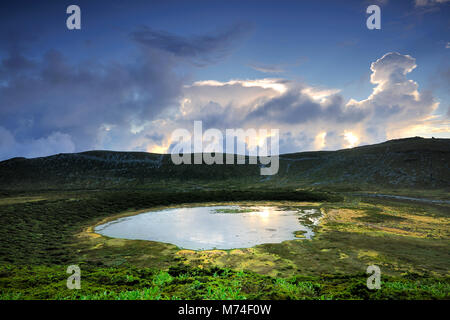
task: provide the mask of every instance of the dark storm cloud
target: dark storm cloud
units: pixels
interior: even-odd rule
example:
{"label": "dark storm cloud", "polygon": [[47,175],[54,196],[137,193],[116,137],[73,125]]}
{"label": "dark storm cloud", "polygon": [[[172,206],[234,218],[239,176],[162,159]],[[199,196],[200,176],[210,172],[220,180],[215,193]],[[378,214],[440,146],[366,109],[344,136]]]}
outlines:
{"label": "dark storm cloud", "polygon": [[228,55],[232,46],[236,41],[244,36],[250,29],[249,25],[243,24],[239,24],[217,34],[213,34],[188,37],[182,37],[163,31],[154,30],[148,27],[142,27],[138,30],[131,33],[131,37],[138,43],[148,48],[157,49],[173,54],[175,56],[184,58],[197,65],[203,65],[215,62]]}
{"label": "dark storm cloud", "polygon": [[5,78],[10,76],[14,76],[23,71],[35,66],[33,61],[25,56],[27,49],[27,44],[32,43],[37,39],[33,36],[20,31],[4,30],[0,30],[0,58],[3,58],[0,62],[0,78]]}
{"label": "dark storm cloud", "polygon": [[[33,68],[22,63],[11,66],[11,56],[5,58],[2,62],[2,78],[4,85],[0,87],[0,99],[1,105],[0,114],[4,117],[12,117],[17,121],[25,117],[32,117],[35,121],[35,125],[41,127],[41,131],[33,134],[45,134],[54,129],[70,130],[72,134],[78,134],[77,129],[85,132],[95,131],[101,123],[107,123],[122,124],[133,119],[148,119],[159,113],[165,107],[169,105],[178,96],[181,82],[173,73],[171,69],[173,63],[157,55],[147,56],[141,56],[133,64],[113,63],[104,63],[93,61],[75,65],[69,63],[65,57],[58,51],[50,50],[42,58],[33,62]],[[1,124],[7,127],[16,127],[17,123],[6,123]]]}
{"label": "dark storm cloud", "polygon": [[1,61],[0,70],[0,78],[5,79],[12,77],[18,74],[23,71],[27,70],[35,66],[34,62],[28,59],[20,53],[16,52],[12,52],[9,56]]}
{"label": "dark storm cloud", "polygon": [[[68,152],[95,148],[103,127],[107,130],[116,130],[112,134],[127,137],[134,126],[139,126],[155,117],[172,106],[176,105],[180,96],[184,79],[174,71],[183,57],[189,56],[202,61],[216,60],[229,50],[228,46],[241,34],[238,27],[221,34],[202,36],[190,39],[174,36],[161,36],[165,33],[154,34],[155,41],[139,47],[135,54],[125,61],[116,61],[90,60],[74,63],[68,57],[57,50],[51,49],[40,55],[28,55],[26,48],[27,41],[12,37],[3,37],[0,55],[0,159],[15,156],[35,156],[61,152]],[[171,51],[175,55],[168,55],[164,52],[148,48],[152,44],[157,47]],[[135,33],[132,38],[141,40],[148,39],[143,33]]]}
{"label": "dark storm cloud", "polygon": [[368,114],[363,110],[358,110],[354,108],[346,108],[342,96],[338,94],[334,94],[330,96],[323,102],[319,102],[313,99],[308,94],[302,94],[300,90],[290,90],[282,96],[272,99],[248,115],[246,120],[253,121],[262,121],[265,119],[282,124],[299,124],[319,120],[323,120],[332,122],[347,123],[355,123],[360,121]]}

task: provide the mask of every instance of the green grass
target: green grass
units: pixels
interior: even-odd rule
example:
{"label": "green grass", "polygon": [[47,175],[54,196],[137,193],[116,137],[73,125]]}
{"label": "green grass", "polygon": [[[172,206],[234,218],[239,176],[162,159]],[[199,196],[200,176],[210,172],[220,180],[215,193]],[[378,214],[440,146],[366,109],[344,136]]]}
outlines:
{"label": "green grass", "polygon": [[296,276],[288,278],[269,277],[246,271],[235,271],[220,268],[204,269],[189,268],[184,266],[170,268],[166,271],[129,266],[125,268],[94,268],[87,266],[81,266],[81,289],[70,290],[66,288],[66,275],[64,266],[34,267],[23,267],[4,265],[0,267],[0,299],[70,299],[93,300],[150,300],[199,299],[213,300],[278,299],[312,299],[316,300],[331,299],[448,299],[450,291],[450,278],[438,280],[411,274],[401,278],[383,277],[380,290],[371,290],[366,287],[366,274],[309,276]]}
{"label": "green grass", "polygon": [[[159,192],[140,190],[106,191],[8,192],[0,196],[0,299],[7,299],[436,299],[449,299],[449,206],[443,205],[423,204],[385,199],[363,199],[356,197],[342,197],[333,193],[299,190],[279,189],[275,190],[253,190],[177,192]],[[113,239],[105,237],[79,239],[80,232],[103,219],[144,209],[159,208],[169,205],[203,203],[254,204],[254,200],[293,209],[319,209],[326,213],[312,240],[297,240],[280,243],[260,245],[250,249],[224,251],[218,255],[214,252],[192,252],[184,254],[174,245],[148,241]],[[70,264],[79,264],[82,270],[82,289],[70,291],[65,287],[67,276],[65,269]],[[380,265],[382,272],[382,290],[372,291],[367,289],[365,269],[371,264]]]}

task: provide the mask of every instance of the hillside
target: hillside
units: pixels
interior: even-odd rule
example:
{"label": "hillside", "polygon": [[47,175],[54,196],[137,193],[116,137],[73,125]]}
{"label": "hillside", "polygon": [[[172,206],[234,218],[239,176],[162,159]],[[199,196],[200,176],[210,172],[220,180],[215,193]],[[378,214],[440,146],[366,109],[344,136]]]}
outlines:
{"label": "hillside", "polygon": [[0,162],[0,190],[84,189],[159,188],[175,189],[228,187],[226,188],[259,187],[339,187],[353,190],[368,189],[383,186],[394,188],[448,189],[450,185],[450,139],[426,139],[417,137],[389,141],[382,143],[335,151],[305,152],[281,155],[279,173],[274,176],[260,176],[259,165],[173,165],[169,155],[164,155],[140,152],[93,151],[69,154],[61,154],[33,159],[15,158]]}

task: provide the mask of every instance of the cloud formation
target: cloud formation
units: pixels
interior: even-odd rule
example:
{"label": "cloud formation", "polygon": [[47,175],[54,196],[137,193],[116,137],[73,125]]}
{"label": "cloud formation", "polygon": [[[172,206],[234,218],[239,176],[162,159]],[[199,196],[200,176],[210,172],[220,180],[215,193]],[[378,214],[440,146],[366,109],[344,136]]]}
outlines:
{"label": "cloud formation", "polygon": [[0,127],[0,159],[4,159],[12,156],[11,151],[13,150],[16,155],[30,157],[36,157],[54,154],[57,153],[70,153],[75,151],[75,146],[69,135],[59,132],[54,132],[49,136],[37,139],[30,139],[24,142],[20,143],[16,141],[14,136],[9,131],[2,127]]}
{"label": "cloud formation", "polygon": [[449,0],[415,0],[415,5],[416,7],[420,7],[431,6],[448,2]]}
{"label": "cloud formation", "polygon": [[297,81],[278,78],[192,81],[176,72],[179,65],[201,66],[223,60],[247,31],[243,26],[237,26],[215,34],[187,37],[182,37],[144,27],[130,34],[130,40],[137,44],[135,55],[125,62],[89,60],[74,64],[59,51],[50,50],[41,56],[28,56],[22,44],[10,40],[6,53],[0,59],[0,160],[16,156],[36,157],[62,152],[73,152],[93,149],[134,150],[164,153],[169,151],[171,132],[178,128],[192,129],[194,120],[202,120],[204,129],[215,128],[222,130],[230,128],[280,129],[280,153],[306,150],[335,149],[380,141],[391,138],[414,135],[416,129],[432,121],[432,114],[439,104],[428,90],[419,91],[418,84],[407,77],[417,66],[414,57],[394,52],[387,53],[371,64],[371,83],[375,86],[370,96],[362,100],[346,99],[337,88],[324,88]]}
{"label": "cloud formation", "polygon": [[131,37],[137,42],[147,48],[156,49],[175,56],[184,58],[193,63],[200,66],[219,61],[229,54],[231,50],[239,39],[249,32],[250,26],[243,24],[238,24],[233,27],[215,34],[211,34],[198,36],[193,36],[188,38],[179,36],[163,31],[154,30],[148,27],[142,27],[138,30],[131,33]]}
{"label": "cloud formation", "polygon": [[168,114],[172,108],[177,108],[185,79],[174,70],[188,58],[205,63],[212,63],[221,58],[230,48],[230,44],[242,36],[240,27],[235,27],[220,34],[187,38],[156,32],[146,29],[131,34],[131,40],[138,44],[135,55],[125,62],[89,60],[74,64],[58,50],[49,50],[41,56],[27,57],[26,42],[12,36],[3,37],[5,53],[0,59],[0,160],[18,155],[29,157],[46,155],[57,152],[69,152],[92,149],[104,149],[145,150],[147,141],[159,142],[155,132],[143,137],[138,134],[146,123]]}
{"label": "cloud formation", "polygon": [[248,66],[257,71],[265,73],[282,73],[286,71],[282,68],[283,67],[277,65],[259,64],[253,63]]}
{"label": "cloud formation", "polygon": [[[410,136],[414,131],[409,132],[410,128],[419,126],[429,119],[432,113],[437,108],[438,103],[429,91],[419,92],[417,83],[406,78],[417,66],[414,57],[394,52],[386,54],[371,64],[371,83],[375,85],[372,94],[366,99],[359,101],[352,99],[346,101],[339,90],[313,87],[306,84],[282,79],[238,80],[226,82],[204,81],[185,87],[183,93],[184,99],[181,104],[177,121],[180,126],[189,128],[194,120],[203,120],[205,128],[213,127],[221,129],[238,127],[247,128],[280,128],[282,139],[280,145],[282,152],[292,152],[308,149],[333,149],[357,145],[363,143],[374,143],[390,138]],[[169,140],[165,145],[171,145]]]}

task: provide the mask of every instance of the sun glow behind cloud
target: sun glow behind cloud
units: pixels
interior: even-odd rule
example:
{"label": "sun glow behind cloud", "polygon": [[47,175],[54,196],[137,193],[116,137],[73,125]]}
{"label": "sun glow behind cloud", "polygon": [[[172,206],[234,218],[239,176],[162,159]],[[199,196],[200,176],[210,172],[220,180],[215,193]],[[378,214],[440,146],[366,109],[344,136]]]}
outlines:
{"label": "sun glow behind cloud", "polygon": [[169,151],[169,146],[163,146],[155,144],[153,144],[147,148],[147,152],[154,153],[163,154],[167,154]]}
{"label": "sun glow behind cloud", "polygon": [[[88,131],[97,134],[89,141],[95,141],[95,145],[83,147],[100,149],[144,151],[155,153],[170,153],[172,131],[179,128],[191,129],[194,121],[201,120],[204,124],[203,131],[213,127],[223,132],[227,129],[254,128],[257,132],[263,128],[278,128],[280,135],[280,153],[314,150],[330,150],[354,147],[362,143],[376,143],[391,138],[401,138],[414,135],[429,136],[448,136],[449,128],[447,115],[435,115],[440,103],[429,90],[419,90],[419,83],[406,78],[417,65],[414,57],[390,51],[371,64],[371,81],[375,86],[370,95],[364,100],[347,99],[340,93],[340,89],[309,85],[303,81],[277,78],[248,79],[224,81],[211,80],[195,81],[190,84],[180,84],[179,90],[154,90],[147,94],[147,84],[134,84],[112,92],[104,100],[93,99],[92,105],[101,105],[103,112],[76,112],[77,108],[68,106],[56,116],[49,114],[47,121],[59,124],[46,139],[33,139],[25,149],[9,129],[0,127],[0,139],[3,135],[2,158],[17,154],[9,150],[19,150],[21,154],[43,155],[63,151],[78,150],[78,145],[86,137],[75,130],[69,134],[60,130],[61,121],[65,121],[65,125],[73,125],[73,119],[89,114],[89,119],[83,119],[92,126]],[[263,146],[269,136],[263,134],[252,141],[247,141],[248,151]],[[108,124],[100,114],[104,114],[106,109],[109,115],[120,115],[121,119],[108,118]],[[60,142],[51,144],[51,149],[42,148],[43,141],[53,141],[57,138]],[[90,93],[92,83],[82,84],[84,92]],[[160,70],[145,70],[145,74],[160,74]],[[29,148],[41,149],[43,153],[30,153]],[[71,74],[69,69],[67,79],[77,78],[77,74]],[[96,73],[92,72],[91,78],[96,79]],[[126,93],[123,103],[121,92]],[[32,81],[22,86],[32,86]],[[45,98],[51,100],[50,95]]]}
{"label": "sun glow behind cloud", "polygon": [[[415,135],[428,136],[434,132],[445,133],[448,129],[448,123],[442,117],[432,115],[440,103],[426,91],[421,93],[416,82],[407,78],[408,74],[417,67],[414,57],[393,52],[384,55],[371,64],[371,82],[376,85],[371,94],[364,100],[345,99],[336,88],[315,87],[302,82],[284,79],[272,78],[222,81],[212,80],[197,81],[184,86],[183,95],[179,99],[178,112],[171,123],[173,131],[173,126],[190,128],[195,120],[204,120],[204,131],[211,126],[223,131],[227,128],[253,128],[257,131],[262,128],[279,128],[285,149],[279,152],[294,152],[304,150],[333,150],[343,148],[351,148],[362,144],[379,142],[392,138],[401,138]],[[249,150],[261,147],[268,137],[259,136],[253,141],[245,141]],[[164,151],[171,145],[154,141],[154,147],[147,149],[156,152]],[[164,134],[165,138],[170,133],[169,129]],[[163,129],[164,125],[156,127]]]}
{"label": "sun glow behind cloud", "polygon": [[[347,100],[341,95],[339,89],[316,87],[297,81],[273,78],[221,81],[213,80],[197,81],[184,86],[183,96],[179,100],[178,112],[171,123],[175,126],[189,128],[195,120],[201,120],[205,123],[204,131],[211,126],[223,131],[227,128],[253,128],[257,130],[264,128],[279,128],[281,137],[280,152],[294,152],[304,150],[331,150],[354,147],[364,143],[376,143],[392,138],[402,138],[414,135],[426,136],[423,132],[430,134],[435,132],[444,133],[448,131],[448,123],[441,116],[434,116],[433,112],[438,108],[439,102],[428,92],[419,92],[417,82],[406,78],[408,74],[417,67],[414,57],[393,52],[384,55],[371,64],[371,82],[376,85],[369,97],[359,101],[351,98]],[[254,141],[245,141],[249,150],[262,146],[267,137],[261,136]],[[154,140],[155,148],[148,148],[154,152],[166,150],[161,144]],[[169,128],[164,136],[170,135]],[[163,125],[157,127],[163,129]]]}
{"label": "sun glow behind cloud", "polygon": [[327,97],[331,96],[331,95],[339,93],[341,91],[338,89],[323,89],[311,87],[307,87],[302,89],[301,92],[311,97],[311,98],[320,102],[325,102]]}
{"label": "sun glow behind cloud", "polygon": [[[122,27],[119,35],[115,29],[105,29],[103,23],[91,25],[83,31],[84,37],[68,37],[58,19],[45,19],[38,24],[32,22],[18,3],[9,1],[5,12],[14,13],[14,19],[2,19],[1,36],[3,47],[0,57],[0,160],[18,156],[29,157],[96,149],[110,150],[166,152],[170,149],[169,137],[174,129],[181,128],[191,130],[194,121],[203,120],[204,129],[217,128],[223,132],[228,128],[280,128],[280,153],[316,150],[334,150],[349,146],[382,142],[390,138],[401,138],[418,135],[445,138],[450,136],[448,81],[450,75],[448,62],[449,42],[441,33],[448,26],[449,0],[411,0],[406,2],[379,0],[393,12],[406,14],[389,31],[394,43],[383,37],[368,37],[363,17],[366,3],[349,5],[327,6],[317,12],[317,5],[310,1],[276,6],[277,15],[272,4],[260,4],[256,13],[252,5],[237,7],[225,1],[219,16],[215,6],[205,6],[201,1],[184,7],[183,16],[192,22],[187,29],[183,19],[170,19],[180,15],[176,7],[146,5],[115,12],[115,21]],[[85,3],[84,10],[94,12],[99,21],[109,21],[113,8]],[[340,21],[347,21],[361,27],[348,29],[349,23],[336,23],[330,28],[330,13]],[[33,2],[32,13],[47,12],[49,7]],[[214,19],[214,27],[206,19],[198,19],[198,9]],[[251,17],[251,23],[239,23],[236,14],[241,17]],[[420,40],[420,30],[429,37]],[[307,34],[302,31],[305,25],[309,26]]]}
{"label": "sun glow behind cloud", "polygon": [[321,132],[315,136],[314,144],[315,150],[322,150],[326,145],[326,132]]}
{"label": "sun glow behind cloud", "polygon": [[345,147],[348,148],[352,148],[358,144],[359,139],[354,133],[347,131],[345,131],[344,134],[344,139],[346,140],[347,144]]}

